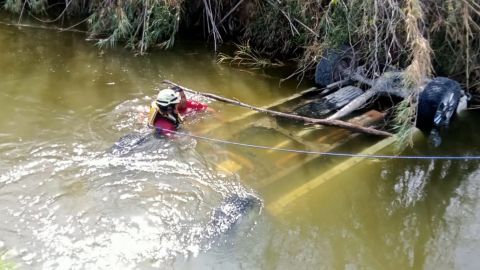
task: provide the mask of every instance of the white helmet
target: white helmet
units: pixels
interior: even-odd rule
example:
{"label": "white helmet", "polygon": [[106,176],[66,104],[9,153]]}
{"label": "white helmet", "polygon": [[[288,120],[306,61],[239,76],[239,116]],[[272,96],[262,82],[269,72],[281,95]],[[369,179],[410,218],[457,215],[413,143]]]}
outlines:
{"label": "white helmet", "polygon": [[173,90],[169,88],[168,88],[160,91],[159,91],[156,102],[159,106],[166,107],[173,104],[178,104],[180,101],[180,97],[179,93],[178,93]]}

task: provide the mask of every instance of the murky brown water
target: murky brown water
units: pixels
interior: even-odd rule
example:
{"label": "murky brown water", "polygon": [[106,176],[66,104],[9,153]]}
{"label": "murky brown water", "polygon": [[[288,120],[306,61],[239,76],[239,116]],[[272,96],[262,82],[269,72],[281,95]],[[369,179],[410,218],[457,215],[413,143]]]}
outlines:
{"label": "murky brown water", "polygon": [[[113,49],[102,52],[78,34],[0,27],[0,259],[21,269],[169,269],[478,269],[480,242],[480,170],[477,162],[443,161],[390,161],[368,160],[315,189],[274,214],[267,207],[295,188],[313,179],[328,167],[345,160],[341,158],[322,158],[308,164],[268,186],[261,185],[272,174],[306,158],[302,155],[287,157],[288,153],[267,153],[263,150],[248,149],[184,137],[171,141],[157,140],[124,154],[112,154],[110,148],[120,137],[133,132],[147,134],[142,116],[162,80],[169,79],[195,89],[206,90],[257,105],[264,105],[302,90],[306,85],[296,89],[296,82],[279,85],[279,78],[217,65],[208,50],[199,44],[185,44],[169,52],[157,51],[140,58],[123,49]],[[440,149],[431,149],[420,139],[416,150],[406,150],[406,155],[480,154],[479,130],[475,120],[478,114],[470,113],[455,123]],[[263,202],[248,209],[233,227],[217,233],[207,231],[221,202],[234,195],[258,197]],[[247,111],[208,100],[217,113],[196,116],[187,122],[183,131],[200,134],[220,123]],[[277,145],[288,138],[260,128],[249,129],[230,138],[232,127],[217,129],[214,136],[265,145]],[[342,150],[356,152],[361,144],[373,144],[373,139],[361,137]],[[219,170],[219,163],[232,170],[239,166],[243,168],[237,175]],[[298,144],[289,144],[289,148],[299,148]]]}

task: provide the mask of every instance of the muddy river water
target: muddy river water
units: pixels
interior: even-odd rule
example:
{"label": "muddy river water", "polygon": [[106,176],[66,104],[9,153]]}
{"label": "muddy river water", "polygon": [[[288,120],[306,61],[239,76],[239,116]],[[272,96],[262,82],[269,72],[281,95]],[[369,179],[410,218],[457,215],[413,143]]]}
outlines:
{"label": "muddy river water", "polygon": [[[165,78],[194,89],[205,90],[259,106],[284,98],[310,86],[290,82],[279,84],[280,77],[216,64],[214,56],[200,44],[186,43],[170,51],[154,51],[145,56],[137,56],[125,49],[100,50],[78,33],[60,33],[48,30],[21,29],[0,25],[0,265],[14,266],[20,269],[477,269],[480,264],[480,169],[478,161],[368,160],[312,190],[288,206],[272,214],[267,206],[292,189],[309,181],[322,172],[324,167],[307,164],[278,183],[262,189],[258,183],[273,171],[283,169],[280,161],[287,153],[265,154],[263,149],[245,149],[184,136],[168,141],[158,138],[153,145],[125,153],[112,153],[111,148],[120,137],[133,132],[149,134],[145,127],[145,110]],[[421,137],[415,149],[406,149],[403,154],[416,155],[480,155],[479,113],[469,112],[457,120],[445,136],[443,146],[433,150]],[[209,104],[217,112],[197,115],[187,120],[183,131],[198,134],[225,120],[246,112],[245,110],[192,96]],[[255,205],[246,209],[231,227],[215,228],[216,209],[231,196],[255,198]],[[272,139],[270,134],[253,129],[234,139],[268,146]],[[232,130],[219,128],[215,133],[216,138],[227,138]],[[336,164],[344,158],[324,157],[321,162]],[[355,145],[372,143],[372,138],[360,137]],[[249,167],[234,174],[230,171],[236,166]],[[359,151],[353,145],[342,151]],[[219,171],[219,162],[228,169]]]}

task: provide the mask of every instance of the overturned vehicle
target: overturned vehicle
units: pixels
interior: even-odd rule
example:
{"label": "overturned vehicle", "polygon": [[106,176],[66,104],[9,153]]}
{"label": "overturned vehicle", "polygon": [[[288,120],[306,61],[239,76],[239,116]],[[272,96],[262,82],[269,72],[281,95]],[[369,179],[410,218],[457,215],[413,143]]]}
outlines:
{"label": "overturned vehicle", "polygon": [[[413,90],[407,86],[407,76],[405,72],[396,70],[388,71],[373,79],[367,77],[363,67],[359,66],[354,52],[351,48],[343,48],[339,50],[327,50],[316,66],[315,75],[315,83],[326,88],[321,94],[295,108],[294,112],[299,115],[315,118],[325,118],[331,120],[341,119],[369,106],[381,106],[383,110],[389,111],[392,117],[394,112],[391,108],[410,96]],[[425,79],[423,84],[420,88],[418,98],[413,102],[417,104],[415,122],[415,126],[425,134],[433,145],[438,146],[441,142],[440,134],[455,118],[460,112],[466,109],[470,96],[465,92],[457,81],[443,77],[436,77],[432,79]]]}

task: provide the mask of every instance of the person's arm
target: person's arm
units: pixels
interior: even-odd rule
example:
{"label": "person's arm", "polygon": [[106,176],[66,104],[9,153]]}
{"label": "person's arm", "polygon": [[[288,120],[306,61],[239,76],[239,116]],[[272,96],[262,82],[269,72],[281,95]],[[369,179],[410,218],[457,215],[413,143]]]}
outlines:
{"label": "person's arm", "polygon": [[187,107],[187,101],[186,96],[182,88],[178,87],[175,87],[173,90],[179,93],[180,97],[180,101],[177,106],[177,110],[180,111],[185,111]]}
{"label": "person's arm", "polygon": [[215,113],[216,111],[212,108],[208,106],[206,109],[207,112],[211,113]]}

